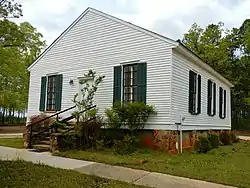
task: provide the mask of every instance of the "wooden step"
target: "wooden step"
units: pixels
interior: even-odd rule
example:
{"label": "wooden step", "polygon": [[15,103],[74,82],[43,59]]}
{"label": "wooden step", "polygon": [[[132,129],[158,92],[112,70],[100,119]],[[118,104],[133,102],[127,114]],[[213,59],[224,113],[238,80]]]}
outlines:
{"label": "wooden step", "polygon": [[48,140],[43,140],[39,142],[39,144],[50,145],[50,141]]}
{"label": "wooden step", "polygon": [[33,145],[33,148],[39,151],[50,151],[50,145],[42,144],[35,144],[37,145]]}
{"label": "wooden step", "polygon": [[49,132],[45,132],[38,134],[40,132],[32,132],[32,136],[46,135],[50,135],[50,133]]}
{"label": "wooden step", "polygon": [[68,125],[63,128],[65,129],[70,129],[76,127],[72,125]]}
{"label": "wooden step", "polygon": [[66,123],[68,126],[75,126],[76,124],[76,122],[74,121],[70,121]]}
{"label": "wooden step", "polygon": [[43,140],[46,141],[50,141],[50,136],[46,136],[48,137],[44,137]]}

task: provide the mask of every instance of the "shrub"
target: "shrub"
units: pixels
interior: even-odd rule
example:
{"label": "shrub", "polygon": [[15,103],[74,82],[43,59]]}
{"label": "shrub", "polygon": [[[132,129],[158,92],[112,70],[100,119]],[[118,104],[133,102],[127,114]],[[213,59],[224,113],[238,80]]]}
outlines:
{"label": "shrub", "polygon": [[153,106],[147,105],[141,102],[133,102],[131,103],[127,103],[125,104],[121,103],[117,103],[110,109],[106,109],[105,113],[108,118],[108,127],[111,128],[119,129],[123,128],[127,128],[132,132],[136,130],[144,128],[145,124],[147,121],[150,114],[154,113],[154,109]]}
{"label": "shrub", "polygon": [[57,129],[58,128],[62,129],[65,128],[66,124],[64,123],[60,123],[62,122],[55,121],[53,124],[53,126]]}
{"label": "shrub", "polygon": [[74,134],[69,133],[67,134],[63,134],[57,137],[58,141],[58,144],[61,151],[64,151],[70,149],[70,150],[75,149],[77,149],[79,146],[79,138],[78,136]]}
{"label": "shrub", "polygon": [[97,151],[101,151],[104,150],[104,149],[106,145],[105,140],[103,139],[99,140],[96,140],[96,149]]}
{"label": "shrub", "polygon": [[96,118],[90,121],[86,122],[79,122],[75,125],[75,129],[74,130],[76,134],[80,139],[80,144],[86,148],[90,147],[94,147],[96,146],[96,142],[99,138],[100,140],[100,132],[102,125],[103,127],[103,122],[101,117],[97,116]]}
{"label": "shrub", "polygon": [[208,137],[202,136],[201,135],[197,141],[196,140],[195,146],[195,150],[199,153],[207,153],[210,149],[211,151],[212,147],[209,140],[208,141]]}
{"label": "shrub", "polygon": [[94,81],[90,85],[88,82],[89,79],[85,79],[80,82],[84,87],[81,91],[80,94],[80,98],[78,93],[76,94],[75,95],[73,101],[77,108],[76,109],[72,114],[75,118],[76,120],[75,131],[77,135],[80,139],[80,144],[85,147],[95,147],[97,139],[99,139],[100,128],[104,125],[103,120],[101,116],[97,116],[97,112],[98,110],[97,108],[93,108],[86,111],[86,112],[82,113],[82,111],[94,105],[94,98],[99,86],[105,77],[106,76],[97,76],[95,71],[89,69],[88,73],[84,74],[84,77],[89,78]]}
{"label": "shrub", "polygon": [[208,134],[208,139],[210,144],[212,148],[212,149],[217,148],[219,147],[220,143],[219,136],[215,134]]}
{"label": "shrub", "polygon": [[223,145],[231,145],[232,144],[231,135],[229,132],[225,131],[221,132],[219,136],[220,140]]}
{"label": "shrub", "polygon": [[114,148],[116,153],[122,155],[126,154],[130,154],[134,152],[135,151],[137,147],[138,141],[135,136],[126,135],[123,140],[116,140],[114,143]]}
{"label": "shrub", "polygon": [[228,133],[230,134],[231,140],[232,143],[236,143],[239,142],[239,138],[237,138],[236,134],[233,132]]}
{"label": "shrub", "polygon": [[50,118],[46,120],[44,120],[46,121],[38,122],[43,119],[49,116],[45,115],[47,114],[42,113],[40,114],[31,116],[29,119],[29,124],[34,124],[34,123],[39,122],[37,124],[32,126],[33,131],[37,131],[38,132],[42,130],[44,128],[42,127],[47,127],[51,125],[52,123],[56,121],[56,119],[54,118]]}

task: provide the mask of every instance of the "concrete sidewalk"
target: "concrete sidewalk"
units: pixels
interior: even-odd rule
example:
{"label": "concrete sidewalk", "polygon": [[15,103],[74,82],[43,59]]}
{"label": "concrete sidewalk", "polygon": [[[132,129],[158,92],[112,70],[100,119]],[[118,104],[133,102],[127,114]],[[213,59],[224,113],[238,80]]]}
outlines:
{"label": "concrete sidewalk", "polygon": [[250,136],[239,136],[237,137],[241,140],[250,141]]}
{"label": "concrete sidewalk", "polygon": [[202,181],[185,178],[158,173],[145,171],[116,166],[109,165],[98,163],[79,160],[65,158],[54,156],[47,152],[39,153],[33,152],[23,149],[17,149],[5,147],[0,146],[0,160],[15,160],[19,159],[21,160],[30,161],[34,163],[42,163],[51,166],[59,168],[67,169],[71,169],[77,171],[81,173],[93,175],[111,179],[118,180],[130,183],[152,187],[161,188],[198,188],[233,188],[233,187]]}

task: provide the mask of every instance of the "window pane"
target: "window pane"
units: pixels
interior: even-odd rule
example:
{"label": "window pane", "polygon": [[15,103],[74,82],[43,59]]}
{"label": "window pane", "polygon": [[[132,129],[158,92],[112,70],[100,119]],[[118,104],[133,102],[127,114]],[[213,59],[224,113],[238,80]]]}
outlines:
{"label": "window pane", "polygon": [[129,72],[129,66],[124,66],[124,72]]}
{"label": "window pane", "polygon": [[56,84],[56,76],[49,76],[48,78],[47,93],[47,107],[46,109],[50,111],[54,111],[55,109],[55,100]]}
{"label": "window pane", "polygon": [[132,64],[134,65],[127,65],[123,67],[123,86],[124,87],[123,92],[123,100],[126,102],[135,101],[137,99],[136,94],[137,96],[136,89],[133,89],[137,87],[137,64]]}
{"label": "window pane", "polygon": [[133,101],[136,101],[137,99],[137,86],[134,86],[133,89]]}

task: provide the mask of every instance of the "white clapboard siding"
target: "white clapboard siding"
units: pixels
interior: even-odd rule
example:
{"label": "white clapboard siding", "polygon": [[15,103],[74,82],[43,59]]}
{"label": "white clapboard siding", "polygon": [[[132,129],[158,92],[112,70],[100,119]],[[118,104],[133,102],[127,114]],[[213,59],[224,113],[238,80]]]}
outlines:
{"label": "white clapboard siding", "polygon": [[[188,130],[197,130],[220,129],[231,129],[231,109],[230,88],[222,82],[199,66],[191,61],[188,60],[188,58],[181,55],[175,50],[173,50],[172,59],[173,57],[172,68],[172,114],[172,119],[173,123],[178,122],[180,117],[180,116],[185,117],[183,124],[183,129]],[[188,112],[189,84],[189,70],[193,70],[192,69],[196,70],[201,76],[201,113],[198,115],[193,115]],[[208,79],[214,80],[216,84],[216,115],[212,117],[207,114],[207,83]],[[227,97],[226,106],[227,104],[226,117],[224,120],[219,117],[219,87],[226,89]]]}
{"label": "white clapboard siding", "polygon": [[[82,76],[90,69],[96,71],[98,75],[106,75],[105,79],[101,84],[96,95],[95,100],[101,115],[104,115],[104,110],[112,106],[113,98],[113,67],[119,65],[123,62],[128,62],[136,60],[143,62],[147,62],[147,104],[154,105],[158,114],[150,118],[147,128],[154,129],[167,129],[166,126],[171,124],[170,106],[170,101],[171,91],[170,87],[171,73],[171,62],[172,44],[149,35],[119,22],[100,15],[92,11],[88,11],[77,24],[73,27],[49,50],[45,53],[31,69],[28,112],[28,117],[39,113],[40,88],[41,77],[47,74],[58,73],[63,75],[62,102],[62,110],[73,106],[72,100],[77,90],[77,77]],[[68,84],[71,79],[75,82],[73,85]],[[67,113],[62,115],[65,116],[70,115]]]}

